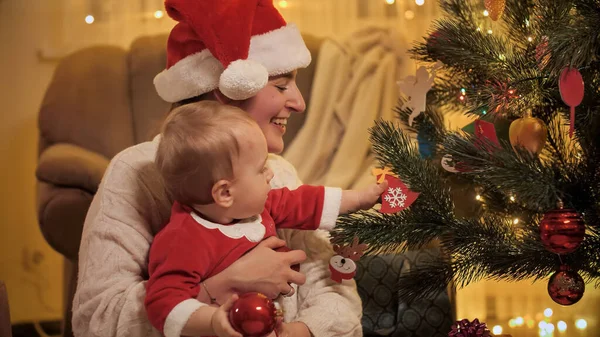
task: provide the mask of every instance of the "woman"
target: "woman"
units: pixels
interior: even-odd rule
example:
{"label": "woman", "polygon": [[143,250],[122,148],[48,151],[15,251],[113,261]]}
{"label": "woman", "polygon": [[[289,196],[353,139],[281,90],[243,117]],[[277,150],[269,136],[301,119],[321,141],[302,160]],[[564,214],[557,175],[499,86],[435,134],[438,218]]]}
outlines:
{"label": "woman", "polygon": [[[212,1],[208,0],[167,0],[165,4],[168,14],[178,22],[169,36],[167,68],[154,79],[157,92],[166,101],[182,104],[203,99],[212,99],[242,108],[256,120],[264,133],[270,153],[281,153],[287,120],[291,113],[304,111],[305,103],[295,83],[296,70],[310,64],[310,55],[297,29],[292,25],[287,25],[269,0]],[[160,140],[156,138],[151,142],[146,142],[125,150],[114,157],[95,196],[85,222],[80,251],[78,286],[73,305],[73,328],[76,336],[159,336],[149,323],[143,305],[147,275],[147,256],[153,236],[169,218],[170,203],[153,164],[157,144]],[[220,301],[235,292],[260,291],[272,298],[282,295],[289,295],[282,302],[285,321],[278,335],[292,337],[361,336],[361,305],[353,280],[338,284],[329,279],[328,261],[333,253],[326,237],[322,232],[279,231],[282,240],[271,237],[221,273],[205,281],[199,297],[204,303],[214,298]],[[300,183],[293,167],[279,156],[270,155],[269,164],[274,173],[273,187],[297,187]],[[186,317],[174,316],[172,324],[185,324]],[[293,251],[280,253],[273,251],[287,244]],[[300,274],[289,267],[301,262]]]}

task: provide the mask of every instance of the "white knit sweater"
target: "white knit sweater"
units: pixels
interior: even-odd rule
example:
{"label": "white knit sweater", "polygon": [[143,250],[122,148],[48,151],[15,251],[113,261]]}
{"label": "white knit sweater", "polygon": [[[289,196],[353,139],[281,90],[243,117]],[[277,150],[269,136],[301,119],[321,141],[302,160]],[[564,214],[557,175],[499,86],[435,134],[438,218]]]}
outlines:
{"label": "white knit sweater", "polygon": [[[73,305],[73,329],[76,336],[121,336],[125,337],[160,336],[159,332],[150,325],[144,307],[145,286],[147,275],[147,257],[153,237],[169,217],[171,203],[166,196],[153,162],[159,137],[151,141],[128,148],[113,158],[92,203],[85,221],[79,256],[79,272],[78,283]],[[362,336],[361,319],[361,304],[354,281],[348,281],[338,284],[331,280],[327,264],[333,253],[325,231],[305,231],[281,230],[278,235],[287,241],[289,248],[304,250],[309,258],[301,265],[301,270],[306,276],[306,284],[297,288],[296,295],[282,301],[286,322],[300,321],[305,323],[315,337]],[[268,163],[276,175],[270,184],[274,187],[288,187],[293,189],[301,184],[293,167],[280,156],[271,155]]]}

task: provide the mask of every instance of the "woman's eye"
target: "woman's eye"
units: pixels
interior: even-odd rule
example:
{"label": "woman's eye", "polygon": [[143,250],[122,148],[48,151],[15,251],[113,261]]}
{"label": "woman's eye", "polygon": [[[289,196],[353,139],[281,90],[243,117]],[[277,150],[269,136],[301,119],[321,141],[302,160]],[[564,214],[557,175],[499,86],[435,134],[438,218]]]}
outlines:
{"label": "woman's eye", "polygon": [[281,91],[283,91],[287,90],[287,87],[285,86],[276,86],[277,89]]}

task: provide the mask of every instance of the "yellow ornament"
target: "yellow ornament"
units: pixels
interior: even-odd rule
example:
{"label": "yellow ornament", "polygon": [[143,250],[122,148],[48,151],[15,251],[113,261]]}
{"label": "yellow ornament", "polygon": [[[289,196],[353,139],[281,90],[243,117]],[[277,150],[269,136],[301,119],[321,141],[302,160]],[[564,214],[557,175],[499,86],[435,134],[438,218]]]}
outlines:
{"label": "yellow ornament", "polygon": [[544,147],[547,139],[547,128],[543,121],[538,118],[527,116],[517,119],[511,123],[509,130],[509,136],[510,142],[513,147],[520,146],[526,149],[531,153],[536,155],[540,153]]}
{"label": "yellow ornament", "polygon": [[506,0],[485,0],[485,7],[489,14],[489,16],[493,21],[497,21],[502,15],[505,8]]}

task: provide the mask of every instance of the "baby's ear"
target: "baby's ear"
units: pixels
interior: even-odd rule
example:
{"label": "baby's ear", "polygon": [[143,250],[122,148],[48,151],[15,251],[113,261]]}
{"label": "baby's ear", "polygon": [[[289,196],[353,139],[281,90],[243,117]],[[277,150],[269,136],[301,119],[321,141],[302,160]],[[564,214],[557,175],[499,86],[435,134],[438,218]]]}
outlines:
{"label": "baby's ear", "polygon": [[213,186],[212,191],[212,197],[216,205],[226,208],[230,208],[233,203],[233,196],[230,192],[231,185],[232,185],[230,181],[226,180],[218,180]]}

